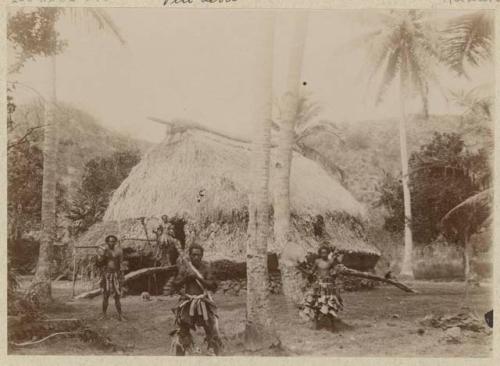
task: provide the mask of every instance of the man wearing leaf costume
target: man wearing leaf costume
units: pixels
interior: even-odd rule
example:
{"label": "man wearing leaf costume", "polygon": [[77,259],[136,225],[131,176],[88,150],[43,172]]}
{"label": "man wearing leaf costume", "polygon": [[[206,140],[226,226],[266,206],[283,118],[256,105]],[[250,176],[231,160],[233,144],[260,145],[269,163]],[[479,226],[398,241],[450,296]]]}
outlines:
{"label": "man wearing leaf costume", "polygon": [[300,316],[304,319],[314,321],[317,328],[326,327],[331,329],[338,318],[338,312],[343,309],[343,302],[340,293],[339,288],[336,283],[337,277],[335,266],[340,263],[341,259],[337,256],[326,246],[322,246],[318,251],[318,257],[314,262],[313,272],[309,274],[314,278],[314,281],[311,290],[307,292],[301,306]]}

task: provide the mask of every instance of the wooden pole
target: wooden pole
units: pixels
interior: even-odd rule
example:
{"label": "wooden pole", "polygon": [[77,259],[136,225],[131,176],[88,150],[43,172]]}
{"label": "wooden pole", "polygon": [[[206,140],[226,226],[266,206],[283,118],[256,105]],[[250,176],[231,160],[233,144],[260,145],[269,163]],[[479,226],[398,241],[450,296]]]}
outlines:
{"label": "wooden pole", "polygon": [[72,292],[72,297],[74,298],[76,294],[75,292],[76,274],[76,247],[74,247],[73,250],[73,275]]}
{"label": "wooden pole", "polygon": [[[147,242],[150,247],[151,245],[150,240],[147,228],[144,217],[139,218],[145,233]],[[156,273],[153,273],[153,280],[155,287],[156,293],[158,296],[159,292],[158,283],[156,275]],[[151,279],[152,278],[148,277],[148,292],[151,293]],[[154,261],[154,267],[158,266],[157,265],[156,258]]]}
{"label": "wooden pole", "polygon": [[467,232],[466,232],[463,239],[464,243],[464,251],[463,255],[464,269],[464,278],[465,292],[465,296],[464,303],[465,301],[465,306],[467,306],[469,294],[469,288],[470,266],[469,246],[469,242]]}

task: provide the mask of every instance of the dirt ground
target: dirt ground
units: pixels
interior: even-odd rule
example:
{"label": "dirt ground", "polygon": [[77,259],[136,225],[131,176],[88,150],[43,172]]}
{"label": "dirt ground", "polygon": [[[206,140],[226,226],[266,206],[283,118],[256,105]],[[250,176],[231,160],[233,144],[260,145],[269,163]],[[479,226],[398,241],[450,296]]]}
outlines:
{"label": "dirt ground", "polygon": [[[302,321],[296,310],[289,308],[283,296],[271,296],[271,312],[282,342],[286,347],[289,355],[306,356],[387,356],[410,357],[415,356],[438,357],[489,357],[492,350],[492,333],[462,331],[458,343],[448,344],[443,330],[421,325],[419,321],[428,315],[451,315],[460,312],[465,306],[480,317],[492,307],[491,290],[487,283],[469,290],[468,302],[464,304],[464,288],[461,282],[415,282],[411,284],[420,293],[409,294],[395,288],[383,286],[373,290],[343,294],[345,307],[341,317],[350,327],[337,332],[312,329],[311,325]],[[171,340],[169,333],[173,328],[173,308],[177,301],[176,297],[153,297],[151,301],[144,301],[138,296],[129,296],[123,299],[123,309],[128,321],[120,322],[115,318],[114,306],[110,303],[109,320],[98,320],[101,304],[101,297],[90,300],[71,301],[71,291],[67,282],[55,282],[53,292],[56,302],[49,310],[49,316],[56,318],[81,318],[92,327],[98,330],[124,349],[116,353],[131,355],[171,355]],[[238,346],[234,341],[235,335],[244,330],[245,310],[245,296],[230,296],[216,293],[215,298],[219,308],[221,330],[229,345],[225,351],[225,355],[238,355]],[[9,354],[49,355],[78,355],[105,354],[106,352],[92,347],[76,338],[61,338],[49,340],[38,345],[25,348],[9,348]],[[196,337],[196,344],[202,345],[203,335],[200,331]]]}

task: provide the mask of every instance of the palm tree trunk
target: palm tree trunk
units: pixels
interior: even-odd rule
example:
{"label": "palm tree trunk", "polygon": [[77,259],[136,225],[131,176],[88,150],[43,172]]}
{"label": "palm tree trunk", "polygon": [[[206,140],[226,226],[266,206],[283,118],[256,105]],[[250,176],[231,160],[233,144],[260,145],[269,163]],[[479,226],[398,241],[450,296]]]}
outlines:
{"label": "palm tree trunk", "polygon": [[255,200],[253,196],[253,192],[249,192],[248,197],[248,217],[247,232],[247,236],[250,238],[254,229],[255,223],[255,208],[254,210],[255,204]]}
{"label": "palm tree trunk", "polygon": [[400,138],[400,146],[402,170],[403,197],[404,201],[404,212],[405,216],[404,233],[404,253],[400,276],[408,278],[414,278],[412,264],[412,258],[413,246],[411,224],[411,199],[409,185],[409,173],[407,148],[406,131],[406,121],[405,98],[403,82],[403,78],[401,76],[400,98],[401,116],[399,128]]}
{"label": "palm tree trunk", "polygon": [[251,236],[247,243],[247,307],[245,337],[246,347],[253,350],[272,345],[267,343],[272,330],[269,313],[269,293],[267,287],[268,280],[267,251],[269,232],[269,172],[271,137],[273,56],[274,18],[274,14],[265,15],[264,24],[259,35],[259,64],[256,68],[256,78],[258,87],[255,88],[256,130],[253,147],[253,167],[255,180],[253,184],[253,193],[250,198],[254,200],[251,206],[253,210],[253,224],[250,230]]}
{"label": "palm tree trunk", "polygon": [[463,257],[464,279],[464,291],[465,289],[464,303],[467,304],[468,300],[469,291],[470,269],[470,245],[469,241],[470,238],[468,234],[468,230],[466,230],[463,235]]}
{"label": "palm tree trunk", "polygon": [[463,256],[464,280],[467,283],[469,279],[470,271],[470,255],[469,240],[465,239],[464,241]]}
{"label": "palm tree trunk", "polygon": [[300,12],[294,15],[293,24],[293,38],[289,58],[289,62],[287,86],[284,103],[284,111],[280,125],[278,140],[277,158],[275,163],[276,185],[274,192],[274,231],[277,248],[282,251],[279,264],[281,273],[284,294],[294,302],[300,301],[302,276],[293,260],[287,260],[291,257],[287,251],[293,251],[294,243],[291,242],[290,233],[290,181],[292,153],[295,137],[294,129],[297,115],[300,94],[301,76],[305,41],[307,33],[307,24],[308,16],[307,12]]}
{"label": "palm tree trunk", "polygon": [[51,299],[51,275],[52,245],[56,235],[56,190],[57,168],[58,130],[56,124],[55,111],[57,98],[56,97],[56,57],[52,55],[51,60],[51,103],[45,106],[44,149],[42,199],[41,218],[42,230],[37,267],[34,279],[31,285],[31,292],[36,294],[38,299],[42,303],[48,303]]}

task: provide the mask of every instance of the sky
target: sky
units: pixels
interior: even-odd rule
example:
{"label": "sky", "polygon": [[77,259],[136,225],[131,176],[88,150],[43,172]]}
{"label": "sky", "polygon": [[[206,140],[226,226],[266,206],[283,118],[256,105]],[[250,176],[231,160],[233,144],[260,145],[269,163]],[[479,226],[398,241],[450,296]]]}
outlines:
{"label": "sky", "polygon": [[[181,118],[189,119],[238,137],[247,138],[252,135],[255,124],[251,101],[256,86],[255,68],[260,66],[259,60],[260,54],[256,29],[262,26],[262,12],[257,10],[140,8],[111,8],[106,10],[119,29],[127,44],[123,46],[109,33],[97,30],[93,22],[82,17],[75,19],[65,14],[58,22],[58,30],[69,46],[57,58],[57,95],[59,100],[73,105],[91,114],[105,127],[133,137],[159,143],[164,136],[164,126],[149,120],[149,116],[165,119]],[[396,88],[390,89],[383,103],[375,107],[369,92],[365,70],[367,59],[360,45],[353,41],[370,31],[370,12],[355,10],[310,10],[302,73],[303,91],[323,109],[319,118],[339,123],[362,120],[397,117],[400,112]],[[274,44],[273,95],[278,99],[285,91],[289,45],[292,40],[290,18],[281,13],[276,20]],[[50,63],[45,58],[27,62],[19,74],[9,76],[10,81],[16,80],[31,88],[18,87],[16,97],[19,102],[26,102],[40,94],[46,97],[48,93]],[[439,76],[446,88],[467,90],[476,85],[493,80],[493,64],[471,72],[471,81],[459,79],[442,69]],[[430,88],[430,112],[436,114],[457,113],[456,107],[447,102],[436,88]],[[419,101],[412,101],[407,110],[411,113],[420,110]],[[441,11],[444,17],[457,15],[456,11]]]}

